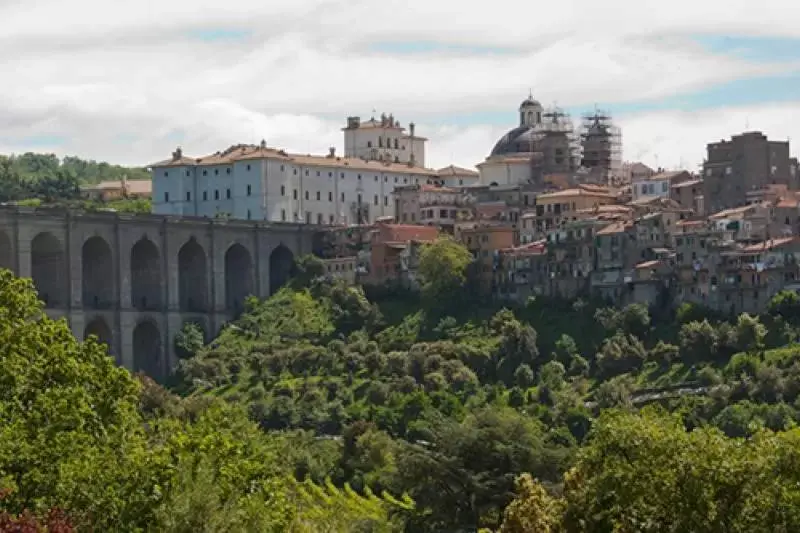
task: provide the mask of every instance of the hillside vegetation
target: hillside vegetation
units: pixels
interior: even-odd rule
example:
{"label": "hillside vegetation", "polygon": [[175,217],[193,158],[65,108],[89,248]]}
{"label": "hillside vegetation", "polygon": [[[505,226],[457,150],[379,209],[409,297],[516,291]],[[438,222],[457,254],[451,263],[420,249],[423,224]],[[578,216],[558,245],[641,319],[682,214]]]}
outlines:
{"label": "hillside vegetation", "polygon": [[800,346],[795,345],[799,304],[796,294],[780,294],[768,316],[715,317],[689,306],[655,315],[639,304],[618,311],[589,302],[530,301],[522,308],[508,309],[471,297],[466,258],[452,241],[439,241],[422,258],[424,282],[421,296],[387,289],[372,294],[318,277],[322,269],[312,260],[301,261],[295,282],[265,302],[250,300],[246,312],[207,347],[194,341],[190,326],[181,346],[184,357],[171,386],[187,398],[220,398],[244,407],[265,433],[299,431],[308,452],[293,466],[296,476],[409,495],[418,507],[405,519],[407,531],[473,531],[479,528],[526,531],[525,520],[544,520],[553,531],[662,531],[665,523],[671,531],[788,531],[798,528],[795,447],[800,388]]}
{"label": "hillside vegetation", "polygon": [[143,213],[150,212],[150,202],[146,200],[119,200],[105,204],[93,201],[82,200],[80,186],[96,184],[102,181],[117,181],[125,177],[130,180],[139,179],[150,179],[150,174],[146,169],[124,167],[103,162],[88,161],[75,157],[67,157],[60,159],[53,154],[26,153],[18,156],[0,156],[0,203],[12,202],[24,205],[39,206],[60,206],[87,210],[104,209],[113,209],[120,211]]}

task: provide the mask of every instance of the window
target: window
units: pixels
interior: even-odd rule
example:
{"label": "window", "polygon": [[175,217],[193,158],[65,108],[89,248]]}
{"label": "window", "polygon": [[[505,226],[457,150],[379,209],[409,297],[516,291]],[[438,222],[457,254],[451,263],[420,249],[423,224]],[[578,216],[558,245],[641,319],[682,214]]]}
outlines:
{"label": "window", "polygon": [[371,141],[367,141],[367,147],[370,148],[372,147],[372,143]]}
{"label": "window", "polygon": [[359,181],[362,179],[362,176],[359,174],[358,173],[357,178]]}
{"label": "window", "polygon": [[297,189],[294,189],[293,192],[293,199],[296,200],[298,199],[298,193]]}
{"label": "window", "polygon": [[169,175],[168,171],[164,171],[164,177],[168,177]]}
{"label": "window", "polygon": [[214,169],[214,174],[217,175],[219,174],[219,169]]}
{"label": "window", "polygon": [[186,200],[187,202],[191,201],[191,193],[192,192],[188,191],[186,193]]}
{"label": "window", "polygon": [[203,201],[207,201],[208,200],[208,196],[207,191],[203,191]]}
{"label": "window", "polygon": [[332,226],[334,223],[334,215],[330,214],[332,215],[329,215],[329,222]]}
{"label": "window", "polygon": [[305,176],[308,176],[309,174],[309,172],[306,168],[305,172]]}
{"label": "window", "polygon": [[169,202],[169,192],[165,192],[164,195],[164,202],[167,203]]}
{"label": "window", "polygon": [[226,171],[227,174],[231,174],[231,169],[229,168],[227,168]]}
{"label": "window", "polygon": [[662,192],[667,192],[668,190],[668,184],[667,182],[663,182],[662,185]]}
{"label": "window", "polygon": [[282,221],[286,221],[286,213],[285,209],[282,209],[281,212],[281,219]]}
{"label": "window", "polygon": [[311,224],[312,216],[311,212],[307,212],[309,211],[305,212],[305,220],[306,224]]}
{"label": "window", "polygon": [[305,192],[305,200],[309,200],[309,192],[307,189]]}
{"label": "window", "polygon": [[374,181],[377,182],[379,181],[379,179],[377,175],[374,177]]}
{"label": "window", "polygon": [[297,168],[293,169],[293,174],[296,175],[297,175],[297,169],[295,169]]}
{"label": "window", "polygon": [[316,171],[316,176],[319,177],[320,177],[321,173],[320,171]]}
{"label": "window", "polygon": [[285,186],[282,185],[281,188],[281,196],[285,196]]}
{"label": "window", "polygon": [[252,192],[252,185],[248,184],[247,187],[246,191],[247,196],[251,196]]}
{"label": "window", "polygon": [[388,206],[388,196],[384,196],[384,206]]}
{"label": "window", "polygon": [[328,172],[328,176],[329,178],[333,176],[333,173],[332,172]]}
{"label": "window", "polygon": [[378,195],[374,195],[374,205],[376,205],[376,207],[379,203],[379,197]]}
{"label": "window", "polygon": [[360,192],[357,196],[357,200],[358,204],[361,204],[362,202],[362,195]]}
{"label": "window", "polygon": [[203,176],[207,176],[207,170],[203,170],[202,174]]}
{"label": "window", "polygon": [[283,165],[280,166],[280,171],[283,172],[285,171],[285,166]]}
{"label": "window", "polygon": [[227,188],[229,189],[226,189],[226,199],[231,199],[231,189]]}
{"label": "window", "polygon": [[341,173],[340,174],[340,178],[343,179],[344,179],[345,175],[343,172]]}
{"label": "window", "polygon": [[323,223],[323,215],[322,213],[318,213],[317,218],[317,223],[318,225],[322,225]]}
{"label": "window", "polygon": [[249,208],[247,211],[247,220],[250,220],[251,218],[251,211]]}
{"label": "window", "polygon": [[191,174],[190,170],[186,170],[186,176],[190,176]]}
{"label": "window", "polygon": [[329,196],[329,202],[333,202],[333,193],[329,191],[328,198]]}
{"label": "window", "polygon": [[343,191],[341,194],[341,201],[344,202],[345,200],[345,194]]}
{"label": "window", "polygon": [[251,165],[247,164],[249,165],[246,165],[246,169],[247,171],[251,171]]}
{"label": "window", "polygon": [[316,194],[316,200],[319,201],[320,201],[321,197],[321,195],[320,191],[317,191]]}

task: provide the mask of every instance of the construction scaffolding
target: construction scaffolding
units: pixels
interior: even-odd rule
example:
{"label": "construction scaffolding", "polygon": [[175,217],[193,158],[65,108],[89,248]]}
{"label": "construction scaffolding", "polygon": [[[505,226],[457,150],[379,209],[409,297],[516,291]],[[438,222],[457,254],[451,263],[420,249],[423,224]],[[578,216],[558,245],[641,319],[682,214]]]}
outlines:
{"label": "construction scaffolding", "polygon": [[573,123],[569,115],[561,109],[554,106],[542,113],[542,120],[527,134],[531,143],[530,154],[531,174],[532,182],[541,181],[545,175],[571,173],[580,166],[580,143],[575,133]]}
{"label": "construction scaffolding", "polygon": [[614,185],[621,178],[622,156],[622,142],[621,131],[613,122],[609,113],[596,109],[593,113],[583,114],[580,138],[582,153],[581,166],[588,170],[592,180],[605,185]]}

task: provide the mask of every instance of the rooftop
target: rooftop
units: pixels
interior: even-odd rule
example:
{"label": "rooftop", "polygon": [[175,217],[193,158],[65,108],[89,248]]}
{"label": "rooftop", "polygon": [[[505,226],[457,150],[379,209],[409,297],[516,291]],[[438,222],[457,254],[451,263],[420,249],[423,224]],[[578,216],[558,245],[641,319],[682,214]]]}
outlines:
{"label": "rooftop", "polygon": [[223,151],[199,158],[184,157],[180,149],[173,154],[173,158],[152,164],[151,168],[160,168],[169,167],[230,165],[239,161],[262,160],[280,160],[292,165],[333,168],[346,168],[368,172],[387,172],[431,176],[437,176],[437,170],[411,166],[401,163],[394,163],[336,156],[332,153],[325,156],[306,154],[290,154],[283,150],[268,147],[263,142],[260,146],[254,145],[234,145]]}
{"label": "rooftop", "polygon": [[800,241],[799,237],[792,236],[776,239],[772,239],[758,243],[746,246],[740,249],[741,252],[748,253],[756,253],[770,250]]}

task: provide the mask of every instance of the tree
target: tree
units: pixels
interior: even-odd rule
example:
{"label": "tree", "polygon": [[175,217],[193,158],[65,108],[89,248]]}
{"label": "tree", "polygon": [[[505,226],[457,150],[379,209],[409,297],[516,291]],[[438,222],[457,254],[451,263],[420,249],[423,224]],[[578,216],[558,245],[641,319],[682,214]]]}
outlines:
{"label": "tree", "polygon": [[151,516],[154,500],[141,483],[162,483],[158,453],[148,457],[138,407],[138,384],[127,371],[115,365],[104,347],[93,340],[82,343],[75,340],[65,320],[54,321],[45,316],[31,281],[14,278],[10,271],[0,270],[0,421],[0,484],[10,491],[1,506],[16,515],[27,509],[41,514],[54,507],[68,510],[77,527],[91,525],[98,529],[123,531],[136,528]]}
{"label": "tree", "polygon": [[430,307],[439,309],[447,305],[454,306],[464,298],[463,290],[467,281],[467,270],[473,259],[471,253],[461,244],[450,238],[439,238],[434,242],[426,245],[421,249],[418,272],[422,280],[422,289],[423,297]]}
{"label": "tree", "polygon": [[800,432],[793,431],[782,434],[759,432],[750,440],[730,439],[716,429],[702,428],[687,433],[679,416],[666,414],[657,409],[646,409],[641,415],[607,412],[601,415],[592,432],[590,442],[580,453],[575,467],[564,477],[564,529],[567,533],[593,531],[635,531],[639,532],[682,531],[709,533],[722,531],[764,533],[778,531],[796,531],[800,526],[800,489],[797,485]]}
{"label": "tree", "polygon": [[800,321],[800,296],[794,291],[781,291],[771,299],[768,309],[770,314],[781,317],[787,321],[796,324]]}
{"label": "tree", "polygon": [[322,278],[326,275],[325,263],[319,258],[311,254],[307,254],[296,259],[294,267],[294,275],[289,284],[296,289],[301,289],[311,287],[314,282]]}
{"label": "tree", "polygon": [[544,488],[527,473],[518,477],[515,483],[516,489],[516,497],[505,510],[502,525],[498,533],[554,533],[561,518],[559,502],[550,496]]}
{"label": "tree", "polygon": [[204,345],[204,332],[195,322],[187,322],[176,335],[174,340],[176,353],[180,359],[184,359],[195,356]]}
{"label": "tree", "polygon": [[764,347],[764,342],[767,332],[766,328],[757,317],[753,317],[746,313],[744,313],[738,316],[735,332],[737,347],[741,350],[751,354],[756,354],[761,352]]}

